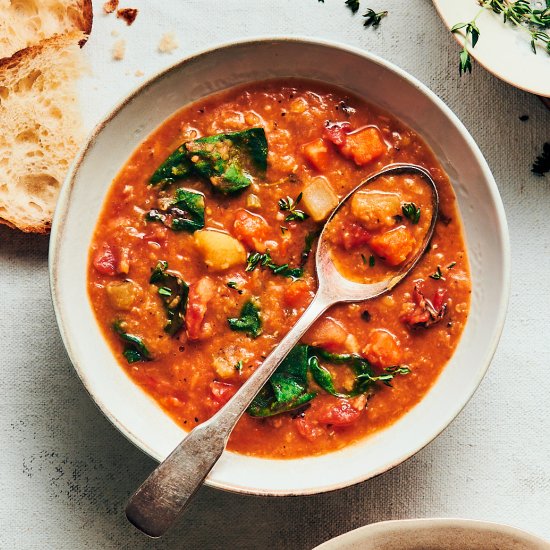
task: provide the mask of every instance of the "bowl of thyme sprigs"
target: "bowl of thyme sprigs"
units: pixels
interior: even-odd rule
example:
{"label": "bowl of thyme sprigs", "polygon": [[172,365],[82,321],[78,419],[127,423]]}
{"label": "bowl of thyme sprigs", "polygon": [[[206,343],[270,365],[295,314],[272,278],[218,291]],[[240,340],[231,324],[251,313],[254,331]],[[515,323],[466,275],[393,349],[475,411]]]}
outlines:
{"label": "bowl of thyme sprigs", "polygon": [[550,0],[432,0],[443,20],[462,47],[457,57],[457,70],[461,76],[472,72],[476,61],[497,77],[519,88],[539,95],[546,98],[550,98]]}

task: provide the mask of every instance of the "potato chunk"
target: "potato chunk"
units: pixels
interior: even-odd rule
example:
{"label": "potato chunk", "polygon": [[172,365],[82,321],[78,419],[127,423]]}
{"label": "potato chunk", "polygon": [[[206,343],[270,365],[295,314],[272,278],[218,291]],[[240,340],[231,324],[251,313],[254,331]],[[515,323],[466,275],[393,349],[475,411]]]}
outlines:
{"label": "potato chunk", "polygon": [[369,230],[376,230],[385,227],[393,227],[396,223],[395,216],[401,215],[401,202],[398,194],[375,191],[370,191],[366,190],[355,193],[351,201],[351,208],[353,215],[359,219],[364,227]]}
{"label": "potato chunk", "polygon": [[374,253],[386,261],[389,265],[394,266],[402,264],[413,250],[415,244],[415,240],[406,226],[403,225],[389,231],[373,237],[370,241],[369,246]]}
{"label": "potato chunk", "polygon": [[246,251],[242,244],[236,239],[227,233],[216,230],[205,229],[194,232],[194,239],[197,247],[202,255],[205,262],[212,269],[218,271],[224,270],[236,265],[244,264],[246,260]]}
{"label": "potato chunk", "polygon": [[327,218],[332,211],[338,204],[338,198],[327,179],[321,176],[312,180],[310,184],[303,190],[302,203],[309,214],[314,221],[321,221]]}
{"label": "potato chunk", "polygon": [[120,281],[108,283],[105,288],[110,305],[118,310],[127,311],[131,310],[134,304],[138,294],[139,288],[137,284],[131,281]]}

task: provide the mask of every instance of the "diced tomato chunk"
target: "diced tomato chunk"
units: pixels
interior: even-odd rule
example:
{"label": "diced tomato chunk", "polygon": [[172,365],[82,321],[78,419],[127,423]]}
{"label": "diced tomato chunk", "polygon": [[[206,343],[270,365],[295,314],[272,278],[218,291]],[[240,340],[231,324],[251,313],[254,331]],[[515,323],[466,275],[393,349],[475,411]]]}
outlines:
{"label": "diced tomato chunk", "polygon": [[372,233],[367,230],[360,224],[352,222],[353,223],[346,224],[344,230],[340,235],[341,243],[342,247],[346,250],[351,250],[369,243],[372,237]]}
{"label": "diced tomato chunk", "polygon": [[213,381],[210,385],[211,392],[214,397],[219,403],[223,405],[229,401],[238,390],[237,386],[230,384],[217,381]]}
{"label": "diced tomato chunk", "polygon": [[98,272],[104,275],[113,276],[117,274],[117,260],[113,249],[114,248],[105,243],[94,254],[93,265]]}
{"label": "diced tomato chunk", "polygon": [[415,285],[413,292],[413,298],[415,305],[414,309],[401,317],[401,321],[413,329],[420,328],[427,328],[437,323],[442,320],[446,313],[447,307],[447,289],[442,287],[438,287],[435,292],[432,301],[425,297],[424,290],[424,280],[418,280]]}
{"label": "diced tomato chunk", "polygon": [[208,277],[204,277],[190,287],[186,315],[187,335],[192,340],[200,339],[203,321],[206,313],[209,301],[214,297],[216,287],[212,280]]}
{"label": "diced tomato chunk", "polygon": [[271,232],[268,222],[262,216],[255,214],[243,209],[238,209],[235,215],[234,228],[235,236],[246,245],[250,248],[264,253],[266,249],[266,242]]}
{"label": "diced tomato chunk", "polygon": [[373,365],[379,367],[387,367],[397,365],[400,361],[401,357],[401,353],[398,342],[395,336],[388,331],[382,329],[372,330],[369,336],[368,342],[361,354]]}
{"label": "diced tomato chunk", "polygon": [[285,288],[283,298],[285,305],[292,308],[299,308],[304,307],[308,304],[312,297],[313,293],[308,282],[305,280],[297,280]]}
{"label": "diced tomato chunk", "polygon": [[306,335],[305,340],[315,346],[319,346],[331,352],[346,351],[346,342],[348,335],[348,331],[338,322],[330,317],[326,317],[316,322]]}
{"label": "diced tomato chunk", "polygon": [[316,422],[308,420],[305,415],[295,418],[294,421],[297,430],[300,435],[309,441],[312,441],[323,435],[325,433],[325,429],[319,426]]}
{"label": "diced tomato chunk", "polygon": [[330,164],[330,150],[328,145],[324,138],[319,138],[307,143],[303,147],[303,152],[306,158],[317,170],[322,171],[326,170]]}
{"label": "diced tomato chunk", "polygon": [[392,266],[396,266],[403,263],[412,251],[415,244],[415,240],[406,226],[402,225],[394,229],[372,237],[368,245],[374,253],[379,256]]}
{"label": "diced tomato chunk", "polygon": [[351,402],[347,399],[337,399],[336,403],[325,408],[319,413],[318,418],[319,422],[336,426],[346,426],[355,422],[360,418],[362,410],[359,410],[353,406]]}
{"label": "diced tomato chunk", "polygon": [[341,148],[342,154],[347,157],[353,159],[356,164],[360,166],[367,164],[384,154],[388,148],[378,128],[374,127],[368,127],[353,133],[347,134],[345,142]]}
{"label": "diced tomato chunk", "polygon": [[342,146],[346,143],[347,135],[351,130],[351,124],[345,121],[341,122],[336,122],[332,123],[327,121],[325,125],[324,136],[325,138],[333,143],[338,146]]}

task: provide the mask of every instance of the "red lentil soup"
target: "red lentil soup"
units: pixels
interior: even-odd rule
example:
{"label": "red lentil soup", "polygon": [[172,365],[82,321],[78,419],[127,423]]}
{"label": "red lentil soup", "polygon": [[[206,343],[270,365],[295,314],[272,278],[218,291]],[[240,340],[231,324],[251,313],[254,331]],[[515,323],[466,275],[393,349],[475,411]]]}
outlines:
{"label": "red lentil soup", "polygon": [[[431,245],[413,271],[389,294],[365,303],[341,304],[330,309],[312,328],[275,373],[237,425],[229,441],[228,449],[253,456],[287,458],[321,454],[342,448],[395,422],[424,397],[454,352],[467,319],[471,288],[467,255],[455,195],[447,176],[423,139],[395,117],[338,88],[311,81],[275,80],[255,83],[210,96],[185,107],[168,119],[139,146],[114,180],[97,224],[90,250],[88,276],[89,297],[98,322],[121,367],[184,429],[189,430],[217,412],[244,383],[308,306],[316,290],[314,254],[320,228],[341,199],[371,173],[394,161],[423,165],[435,179],[440,197],[439,217]],[[407,176],[375,180],[351,206],[333,243],[339,269],[357,280],[381,275],[403,263],[416,245],[431,213],[420,181]]]}

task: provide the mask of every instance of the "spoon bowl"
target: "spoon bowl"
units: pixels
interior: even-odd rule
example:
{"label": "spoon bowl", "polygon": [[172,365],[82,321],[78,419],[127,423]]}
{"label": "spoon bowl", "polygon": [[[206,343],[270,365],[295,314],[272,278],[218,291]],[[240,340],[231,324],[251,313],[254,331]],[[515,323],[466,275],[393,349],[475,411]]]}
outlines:
{"label": "spoon bowl", "polygon": [[[377,297],[395,287],[416,265],[431,240],[437,219],[439,199],[435,183],[426,169],[412,164],[392,164],[373,174],[359,184],[341,201],[327,220],[320,235],[316,256],[316,267],[318,282],[318,289],[313,301],[282,340],[224,407],[208,420],[191,431],[176,448],[148,477],[129,500],[126,510],[127,519],[144,533],[152,537],[161,537],[179,517],[222,454],[233,429],[254,398],[287,355],[319,316],[331,306],[340,302],[364,301]],[[359,283],[346,279],[337,269],[331,256],[327,229],[343,206],[352,198],[355,193],[379,178],[408,172],[420,175],[431,191],[432,212],[429,226],[414,254],[397,270],[384,279],[370,283]]]}

